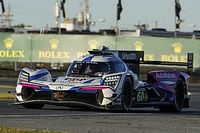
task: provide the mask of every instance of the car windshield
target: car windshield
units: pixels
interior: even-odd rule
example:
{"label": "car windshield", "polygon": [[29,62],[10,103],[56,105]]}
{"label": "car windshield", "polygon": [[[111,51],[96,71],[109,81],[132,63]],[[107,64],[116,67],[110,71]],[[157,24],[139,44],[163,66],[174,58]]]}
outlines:
{"label": "car windshield", "polygon": [[67,75],[70,76],[83,76],[96,77],[100,77],[104,75],[105,74],[111,73],[112,71],[109,64],[105,62],[74,62],[70,67],[68,72]]}

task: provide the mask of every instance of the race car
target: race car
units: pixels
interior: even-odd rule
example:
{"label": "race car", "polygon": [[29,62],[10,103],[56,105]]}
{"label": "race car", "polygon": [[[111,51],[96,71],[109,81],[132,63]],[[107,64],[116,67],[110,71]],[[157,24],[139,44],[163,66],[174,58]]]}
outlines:
{"label": "race car", "polygon": [[[111,110],[117,110],[130,111],[137,107],[153,107],[158,108],[162,111],[167,111],[180,112],[185,107],[189,107],[189,97],[188,92],[189,78],[190,76],[186,73],[173,70],[160,70],[148,72],[146,81],[140,81],[138,77],[139,69],[141,63],[145,63],[144,58],[144,51],[120,51],[108,50],[106,47],[101,50],[95,50],[89,51],[89,55],[76,59],[69,67],[65,77],[59,77],[54,81],[49,71],[45,69],[40,69],[32,70],[28,68],[23,68],[19,75],[16,90],[16,100],[15,104],[22,105],[26,108],[32,108],[41,109],[46,104],[57,105],[61,105],[69,107],[87,107]],[[163,65],[163,62],[158,63]]]}

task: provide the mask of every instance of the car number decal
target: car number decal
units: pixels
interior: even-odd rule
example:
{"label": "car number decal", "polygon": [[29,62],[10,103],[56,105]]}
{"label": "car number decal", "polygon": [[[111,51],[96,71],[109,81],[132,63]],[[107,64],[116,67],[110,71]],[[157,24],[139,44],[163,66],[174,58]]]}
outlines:
{"label": "car number decal", "polygon": [[145,100],[145,92],[143,91],[139,91],[137,94],[137,102],[144,102]]}
{"label": "car number decal", "polygon": [[136,97],[136,101],[139,103],[142,103],[147,101],[148,100],[148,96],[146,92],[147,91],[142,90],[144,91],[139,90],[141,91],[137,91]]}

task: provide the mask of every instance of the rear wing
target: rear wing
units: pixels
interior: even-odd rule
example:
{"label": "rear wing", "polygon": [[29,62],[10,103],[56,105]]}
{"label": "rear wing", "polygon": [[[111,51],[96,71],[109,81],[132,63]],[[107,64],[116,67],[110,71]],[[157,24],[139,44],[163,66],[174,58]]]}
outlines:
{"label": "rear wing", "polygon": [[145,61],[144,58],[144,51],[117,51],[118,53],[118,57],[122,59],[129,67],[133,72],[139,75],[140,69],[140,64],[144,64],[159,65],[164,65],[181,66],[186,66],[187,68],[187,73],[190,74],[193,70],[193,66],[194,54],[192,53],[188,53],[187,56],[187,62],[176,62],[160,61]]}
{"label": "rear wing", "polygon": [[139,75],[140,69],[140,64],[144,64],[159,65],[164,65],[181,66],[186,66],[187,68],[187,73],[190,74],[193,70],[193,66],[194,54],[192,53],[188,53],[187,58],[187,62],[177,62],[159,61],[145,61],[144,58],[144,51],[132,51],[114,50],[110,50],[106,47],[102,47],[104,48],[101,50],[95,49],[91,51],[89,51],[90,54],[99,55],[115,55],[119,57],[123,62],[127,64],[127,65],[132,71],[138,75]]}

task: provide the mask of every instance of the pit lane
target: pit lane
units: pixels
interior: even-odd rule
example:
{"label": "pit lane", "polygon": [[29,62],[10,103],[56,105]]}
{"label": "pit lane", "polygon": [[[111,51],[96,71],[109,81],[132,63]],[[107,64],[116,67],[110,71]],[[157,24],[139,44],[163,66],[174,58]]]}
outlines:
{"label": "pit lane", "polygon": [[180,113],[160,113],[157,109],[149,108],[136,109],[132,112],[128,113],[116,112],[111,112],[99,110],[94,110],[86,108],[84,109],[72,109],[64,107],[46,105],[43,109],[39,110],[33,109],[24,109],[23,107],[11,105],[12,101],[0,101],[0,125],[2,126],[17,127],[22,128],[41,129],[52,130],[67,131],[75,133],[113,133],[111,132],[120,133],[144,132],[153,133],[159,132],[166,133],[179,132],[196,133],[200,133],[200,84],[195,84],[190,87],[191,97],[191,108],[185,109]]}

